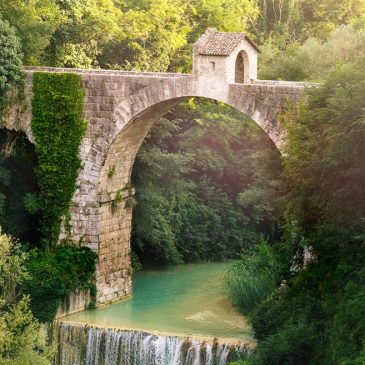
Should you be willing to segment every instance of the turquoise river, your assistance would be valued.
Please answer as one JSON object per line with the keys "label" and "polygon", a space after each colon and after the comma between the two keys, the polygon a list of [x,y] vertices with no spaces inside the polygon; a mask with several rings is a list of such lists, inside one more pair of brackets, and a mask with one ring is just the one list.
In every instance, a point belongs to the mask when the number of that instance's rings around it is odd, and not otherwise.
{"label": "turquoise river", "polygon": [[66,317],[54,323],[52,329],[52,340],[59,350],[55,365],[225,365],[235,360],[249,355],[254,345],[250,328],[245,319],[230,303],[223,290],[222,280],[227,269],[232,262],[183,265],[157,270],[147,270],[134,275],[133,297],[93,310],[86,310]]}
{"label": "turquoise river", "polygon": [[252,332],[245,319],[232,305],[224,293],[222,283],[225,272],[229,266],[230,262],[223,263],[211,263],[180,265],[158,270],[149,270],[138,273],[134,276],[133,296],[129,299],[125,300],[94,310],[88,310],[66,317],[67,321],[91,324],[98,326],[150,331],[175,334],[212,336],[217,337],[242,338],[249,339]]}

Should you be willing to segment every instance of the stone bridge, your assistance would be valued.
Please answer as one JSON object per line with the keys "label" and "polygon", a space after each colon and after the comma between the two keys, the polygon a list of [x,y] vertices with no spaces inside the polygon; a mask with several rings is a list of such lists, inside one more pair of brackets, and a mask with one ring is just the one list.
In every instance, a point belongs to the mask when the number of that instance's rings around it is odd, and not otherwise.
{"label": "stone bridge", "polygon": [[[78,178],[78,189],[74,195],[71,208],[71,220],[73,240],[78,241],[98,252],[99,258],[97,273],[97,303],[102,304],[122,298],[131,294],[131,250],[130,246],[132,207],[130,196],[134,193],[129,183],[135,158],[140,146],[146,135],[157,120],[175,105],[194,97],[201,97],[215,100],[230,105],[248,116],[264,130],[280,151],[285,141],[285,132],[277,120],[277,115],[284,111],[289,100],[299,103],[308,84],[291,82],[261,81],[255,78],[255,58],[249,53],[256,49],[243,33],[227,33],[241,36],[229,50],[203,50],[199,40],[194,49],[194,65],[193,74],[150,73],[101,70],[46,68],[27,68],[26,96],[29,106],[25,115],[12,109],[8,115],[6,128],[25,131],[30,141],[34,141],[31,128],[32,76],[34,72],[69,72],[81,74],[82,84],[85,93],[83,112],[88,124],[87,131],[80,148],[80,155],[84,166]],[[87,299],[79,296],[72,306],[71,311],[83,308]],[[242,65],[243,78],[237,81],[237,57]],[[253,71],[246,61],[252,59]],[[230,78],[230,71],[236,74],[236,78]],[[232,66],[231,58],[235,60],[236,64]],[[208,31],[201,39],[207,38]],[[228,34],[215,32],[223,36]]]}

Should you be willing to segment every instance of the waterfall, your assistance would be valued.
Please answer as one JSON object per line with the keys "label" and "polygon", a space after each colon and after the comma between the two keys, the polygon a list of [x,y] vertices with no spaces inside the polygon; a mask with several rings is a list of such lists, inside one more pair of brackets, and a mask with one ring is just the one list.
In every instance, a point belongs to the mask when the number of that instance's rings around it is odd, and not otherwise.
{"label": "waterfall", "polygon": [[155,334],[140,331],[100,328],[82,324],[55,321],[52,326],[51,333],[52,343],[58,347],[58,353],[54,365],[225,365],[230,361],[249,356],[251,345],[237,342],[231,344],[223,339],[201,339],[182,336],[174,336]]}

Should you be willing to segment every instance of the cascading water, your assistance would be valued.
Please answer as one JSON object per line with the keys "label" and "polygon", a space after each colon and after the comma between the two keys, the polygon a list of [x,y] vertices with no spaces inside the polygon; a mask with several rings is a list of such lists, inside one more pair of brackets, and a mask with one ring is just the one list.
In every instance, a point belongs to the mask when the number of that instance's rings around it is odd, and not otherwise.
{"label": "cascading water", "polygon": [[55,321],[53,325],[52,334],[52,341],[58,348],[58,354],[54,365],[225,365],[228,361],[246,357],[250,351],[249,344],[231,343],[216,339],[212,340],[194,339],[187,337],[160,335],[137,331],[100,328],[80,324]]}

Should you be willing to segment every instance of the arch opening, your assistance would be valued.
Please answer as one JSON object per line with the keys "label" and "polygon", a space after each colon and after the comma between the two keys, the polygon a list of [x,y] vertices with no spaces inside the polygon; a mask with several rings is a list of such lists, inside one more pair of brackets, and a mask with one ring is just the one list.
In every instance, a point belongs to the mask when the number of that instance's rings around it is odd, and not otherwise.
{"label": "arch opening", "polygon": [[[100,252],[99,263],[98,296],[97,301],[101,303],[130,295],[132,286],[131,275],[131,240],[133,196],[135,192],[130,183],[132,171],[137,154],[144,139],[159,118],[164,115],[172,108],[183,101],[187,101],[190,97],[180,97],[153,104],[128,122],[116,136],[110,146],[101,170],[98,189],[100,208],[99,254]],[[105,294],[104,286],[110,288],[114,288],[113,292]],[[241,110],[236,109],[239,113],[244,114]]]}
{"label": "arch opening", "polygon": [[244,51],[240,51],[237,56],[236,58],[235,67],[235,83],[239,83],[243,84],[249,82],[249,62],[247,53]]}
{"label": "arch opening", "polygon": [[37,177],[35,172],[37,165],[37,159],[34,145],[29,140],[25,133],[4,128],[0,130],[0,226],[5,234],[9,234],[19,240],[32,246],[36,246],[40,239],[40,215],[37,209],[37,196],[40,190]]}

